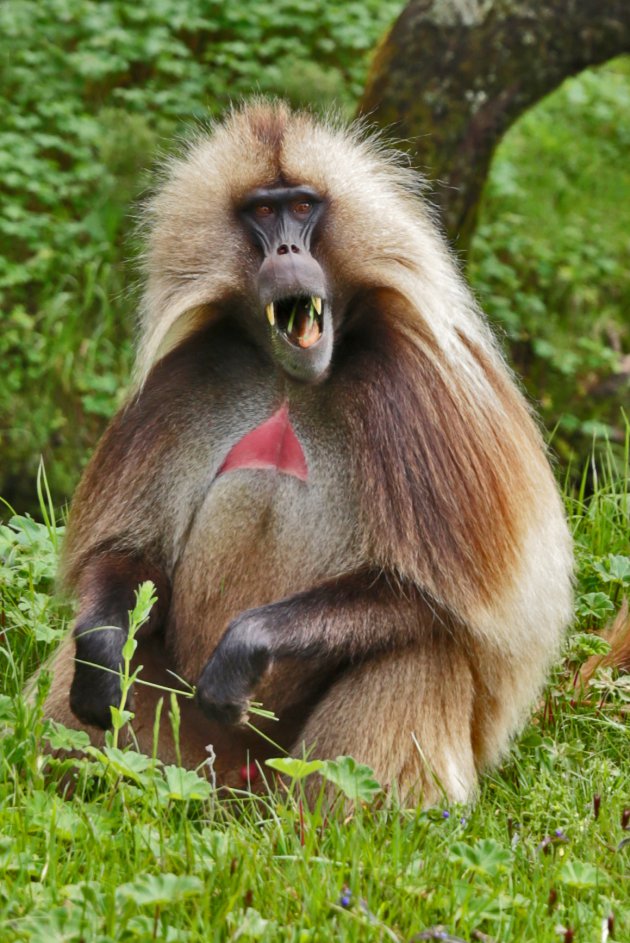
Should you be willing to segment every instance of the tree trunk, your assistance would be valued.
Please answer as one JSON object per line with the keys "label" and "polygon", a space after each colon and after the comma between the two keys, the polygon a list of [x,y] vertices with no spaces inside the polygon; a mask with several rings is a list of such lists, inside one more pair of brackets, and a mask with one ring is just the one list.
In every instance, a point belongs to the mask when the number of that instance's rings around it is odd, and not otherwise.
{"label": "tree trunk", "polygon": [[448,237],[459,250],[466,250],[476,223],[480,197],[495,147],[506,129],[522,112],[560,84],[567,77],[630,50],[630,0],[411,0],[377,50],[359,112],[383,127],[409,152],[414,165],[432,181],[433,199],[440,207]]}

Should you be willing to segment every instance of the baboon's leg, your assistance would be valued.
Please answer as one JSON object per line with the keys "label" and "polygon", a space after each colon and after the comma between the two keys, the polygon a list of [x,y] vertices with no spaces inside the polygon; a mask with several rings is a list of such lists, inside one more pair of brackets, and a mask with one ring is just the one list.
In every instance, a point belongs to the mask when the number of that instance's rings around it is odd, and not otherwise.
{"label": "baboon's leg", "polygon": [[475,695],[473,710],[473,745],[477,766],[480,770],[497,764],[506,753],[512,736],[521,729],[544,684],[547,672],[554,653],[547,640],[538,641],[532,640],[529,645],[514,646],[509,650],[471,640],[469,651],[470,664],[474,679]]}
{"label": "baboon's leg", "polygon": [[[403,801],[431,805],[445,795],[449,800],[466,801],[471,797],[476,785],[476,771],[472,744],[473,682],[467,659],[452,638],[432,633],[424,640],[422,648],[410,648],[380,655],[349,669],[331,688],[312,713],[293,752],[301,756],[305,747],[311,757],[330,758],[348,754],[372,767],[380,783],[392,791],[397,791]],[[319,784],[313,776],[312,795],[317,793]]]}

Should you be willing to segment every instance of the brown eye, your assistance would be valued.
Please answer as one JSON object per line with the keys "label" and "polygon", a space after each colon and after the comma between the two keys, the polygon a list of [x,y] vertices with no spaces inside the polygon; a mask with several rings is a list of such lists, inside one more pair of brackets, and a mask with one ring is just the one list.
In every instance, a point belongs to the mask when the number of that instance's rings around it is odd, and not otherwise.
{"label": "brown eye", "polygon": [[293,209],[296,214],[301,215],[306,215],[311,212],[312,207],[312,203],[306,201],[302,201],[294,204]]}
{"label": "brown eye", "polygon": [[274,212],[273,207],[267,204],[260,204],[254,207],[254,214],[259,218],[263,218],[271,216]]}

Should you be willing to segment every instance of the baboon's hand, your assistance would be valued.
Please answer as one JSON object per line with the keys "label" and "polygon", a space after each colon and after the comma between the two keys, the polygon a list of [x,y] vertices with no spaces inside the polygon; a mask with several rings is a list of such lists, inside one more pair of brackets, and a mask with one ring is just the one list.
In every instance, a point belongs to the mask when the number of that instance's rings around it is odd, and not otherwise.
{"label": "baboon's hand", "polygon": [[197,702],[206,716],[221,723],[232,725],[242,723],[246,720],[248,701],[269,665],[272,657],[266,617],[262,610],[251,610],[238,617],[231,623],[201,675],[197,688]]}
{"label": "baboon's hand", "polygon": [[[75,670],[70,692],[70,707],[74,714],[84,723],[106,729],[111,727],[111,706],[119,707],[121,700],[121,686],[119,672],[122,661],[122,649],[127,632],[113,625],[104,627],[94,626],[92,620],[77,623],[74,631],[76,643]],[[132,707],[129,701],[127,707]]]}
{"label": "baboon's hand", "polygon": [[104,729],[111,728],[111,706],[119,707],[121,699],[121,690],[120,679],[118,675],[95,665],[95,667],[77,662],[75,666],[75,672],[70,691],[70,707],[76,717],[84,723]]}

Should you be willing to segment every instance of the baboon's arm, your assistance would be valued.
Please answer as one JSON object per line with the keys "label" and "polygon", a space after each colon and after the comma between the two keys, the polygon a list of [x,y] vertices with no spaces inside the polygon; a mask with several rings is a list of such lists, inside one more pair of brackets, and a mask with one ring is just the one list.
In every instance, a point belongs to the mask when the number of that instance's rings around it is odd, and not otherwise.
{"label": "baboon's arm", "polygon": [[272,662],[283,658],[311,659],[334,664],[361,660],[375,653],[403,647],[417,640],[421,631],[430,631],[431,625],[444,616],[436,613],[418,590],[410,586],[402,587],[384,574],[366,570],[344,576],[274,603],[246,611],[231,622],[200,677],[197,694],[199,704],[207,716],[225,723],[238,723],[245,714],[248,700]]}

